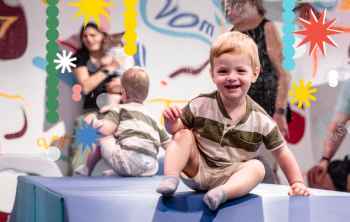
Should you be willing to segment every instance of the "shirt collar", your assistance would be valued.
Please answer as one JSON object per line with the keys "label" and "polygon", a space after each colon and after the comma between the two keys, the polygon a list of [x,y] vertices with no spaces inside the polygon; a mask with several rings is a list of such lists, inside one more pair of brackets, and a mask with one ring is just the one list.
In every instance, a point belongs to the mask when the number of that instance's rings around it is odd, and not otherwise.
{"label": "shirt collar", "polygon": [[[246,96],[246,110],[245,114],[242,118],[236,125],[240,125],[245,123],[249,117],[250,114],[252,110],[252,100],[247,94]],[[221,113],[224,117],[231,120],[231,118],[228,114],[221,98],[220,91],[219,93],[218,89],[216,93],[218,106]]]}

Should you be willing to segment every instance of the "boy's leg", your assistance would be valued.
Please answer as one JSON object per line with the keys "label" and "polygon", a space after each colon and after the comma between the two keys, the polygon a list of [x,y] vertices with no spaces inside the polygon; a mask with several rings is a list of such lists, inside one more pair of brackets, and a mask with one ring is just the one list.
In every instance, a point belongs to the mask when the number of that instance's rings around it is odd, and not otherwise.
{"label": "boy's leg", "polygon": [[164,171],[165,177],[162,182],[157,188],[157,192],[165,196],[172,196],[175,192],[178,186],[179,182],[179,176],[182,171],[189,177],[191,178],[195,177],[198,172],[199,164],[199,153],[195,139],[193,134],[190,130],[184,129],[174,134],[170,143],[170,144],[165,153],[164,162]]}
{"label": "boy's leg", "polygon": [[113,170],[105,170],[107,171],[103,171],[102,176],[107,177],[122,177],[122,176],[118,174]]}
{"label": "boy's leg", "polygon": [[93,144],[94,155],[89,148],[88,152],[85,165],[82,165],[78,167],[75,171],[75,174],[83,176],[90,176],[92,171],[93,170],[95,166],[101,158],[101,148],[95,144]]}
{"label": "boy's leg", "polygon": [[264,166],[260,161],[256,160],[249,160],[236,168],[226,183],[209,191],[205,196],[204,199],[205,202],[211,210],[215,210],[219,205],[227,200],[238,198],[243,196],[247,194],[255,187],[259,184],[264,177],[265,173]]}
{"label": "boy's leg", "polygon": [[[94,155],[89,149],[89,152],[87,156],[86,163],[87,168],[90,170],[90,174],[94,168],[99,161],[102,157],[101,156],[101,148],[95,144],[93,144]],[[97,140],[101,145],[101,140],[97,139]]]}

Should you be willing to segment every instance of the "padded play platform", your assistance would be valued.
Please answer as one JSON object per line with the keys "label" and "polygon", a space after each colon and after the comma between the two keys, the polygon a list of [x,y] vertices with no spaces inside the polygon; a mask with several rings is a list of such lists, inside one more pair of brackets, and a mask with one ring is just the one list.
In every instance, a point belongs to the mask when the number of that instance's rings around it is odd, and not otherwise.
{"label": "padded play platform", "polygon": [[164,176],[159,176],[140,178],[67,177],[55,178],[31,176],[20,176],[18,180],[18,184],[15,205],[10,220],[12,222],[59,222],[63,221],[76,222],[91,222],[128,221],[133,222],[158,221],[162,222],[167,221],[206,221],[265,222],[276,221],[302,222],[306,221],[323,222],[350,221],[350,194],[338,192],[319,190],[311,190],[316,196],[306,197],[287,196],[288,186],[260,184],[247,196],[227,202],[214,212],[210,211],[203,202],[204,193],[197,193],[192,191],[181,182],[177,193],[172,198],[163,198],[154,191]]}

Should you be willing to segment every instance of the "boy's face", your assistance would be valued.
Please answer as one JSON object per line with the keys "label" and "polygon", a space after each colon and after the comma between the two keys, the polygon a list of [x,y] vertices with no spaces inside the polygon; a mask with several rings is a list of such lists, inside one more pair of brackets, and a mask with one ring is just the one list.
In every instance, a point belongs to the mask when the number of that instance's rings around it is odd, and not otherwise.
{"label": "boy's face", "polygon": [[213,59],[213,69],[210,68],[210,73],[213,80],[222,96],[223,96],[230,100],[235,100],[241,98],[246,95],[248,91],[251,84],[255,82],[259,74],[260,69],[252,70],[251,59],[244,55],[225,53]]}

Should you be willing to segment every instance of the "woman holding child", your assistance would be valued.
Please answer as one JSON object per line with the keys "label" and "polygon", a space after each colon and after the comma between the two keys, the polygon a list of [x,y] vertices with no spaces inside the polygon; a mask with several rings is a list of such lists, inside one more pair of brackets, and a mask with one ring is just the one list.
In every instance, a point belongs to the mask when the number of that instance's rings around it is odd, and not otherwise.
{"label": "woman holding child", "polygon": [[[100,31],[97,25],[89,22],[85,27],[82,27],[80,34],[80,38],[82,42],[82,46],[73,57],[78,59],[75,61],[76,67],[73,71],[75,77],[82,88],[82,92],[85,94],[84,105],[84,113],[76,119],[75,127],[82,128],[81,118],[83,118],[89,114],[93,113],[99,117],[99,119],[103,118],[105,114],[98,112],[99,108],[96,103],[97,98],[101,93],[117,94],[121,94],[121,86],[119,78],[109,78],[109,73],[111,73],[118,68],[113,64],[104,64],[99,67],[96,67],[99,62],[105,55],[105,49],[109,47],[109,38],[107,34]],[[72,148],[73,155],[70,155],[70,163],[74,162],[70,171],[71,174],[75,168],[85,162],[86,152],[81,155],[76,156],[77,160],[73,162],[73,157],[77,152],[81,153],[81,145]],[[73,139],[72,145],[76,143],[78,139]]]}

